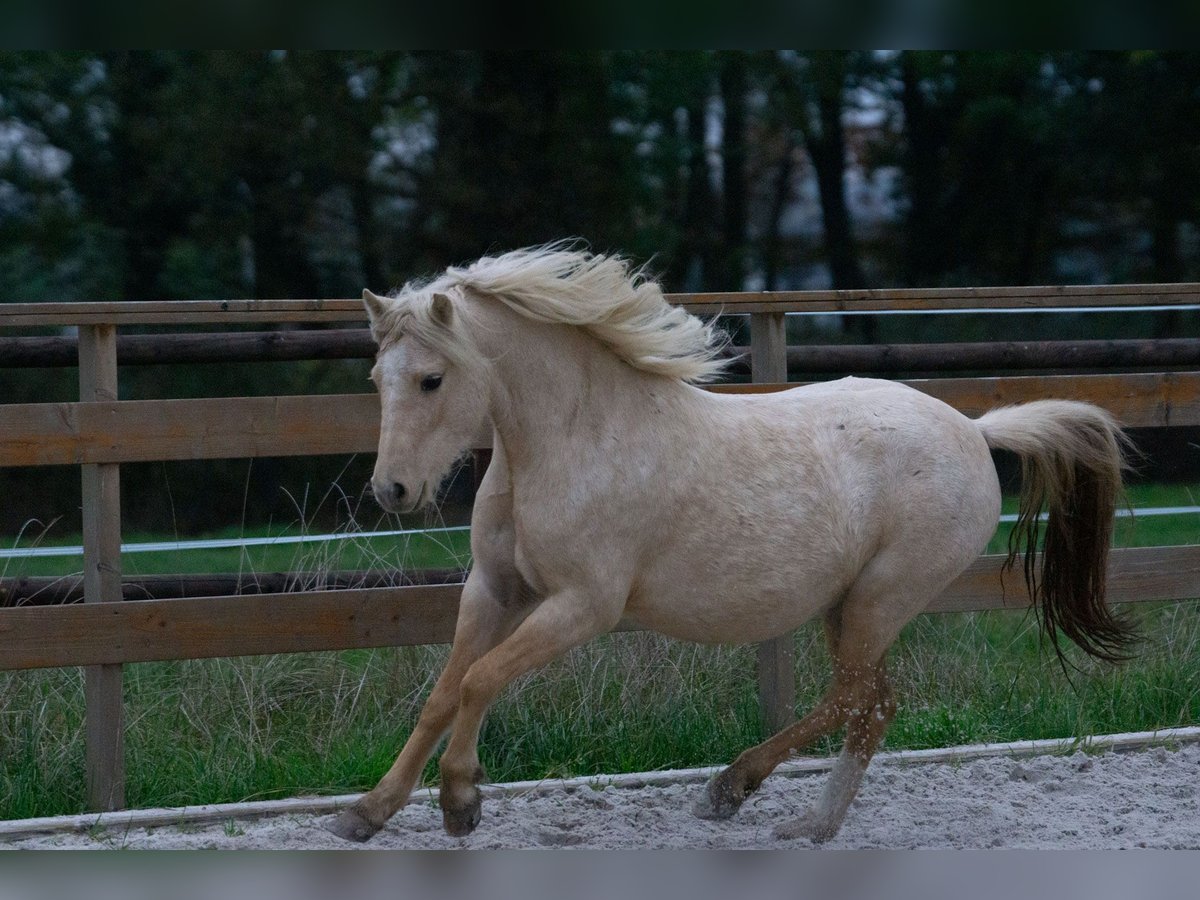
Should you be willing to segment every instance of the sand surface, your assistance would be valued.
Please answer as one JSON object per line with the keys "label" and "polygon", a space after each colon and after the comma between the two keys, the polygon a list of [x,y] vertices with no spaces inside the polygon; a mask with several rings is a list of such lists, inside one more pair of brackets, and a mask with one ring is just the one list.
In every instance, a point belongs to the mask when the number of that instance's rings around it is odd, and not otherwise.
{"label": "sand surface", "polygon": [[[873,765],[839,835],[825,847],[848,848],[1200,848],[1200,744],[1173,750],[1159,748],[1137,752],[981,759],[957,764]],[[703,785],[679,784],[660,787],[569,787],[536,794],[485,798],[481,826],[467,839],[450,838],[442,831],[440,811],[427,795],[400,811],[366,848],[780,848],[812,846],[805,840],[779,841],[771,834],[776,825],[801,815],[817,794],[825,775],[772,776],[731,821],[700,821],[690,811]],[[330,849],[351,847],[323,830],[327,815],[295,814],[258,819],[153,828],[92,829],[89,833],[56,833],[10,839],[0,845],[13,848],[121,848]]]}

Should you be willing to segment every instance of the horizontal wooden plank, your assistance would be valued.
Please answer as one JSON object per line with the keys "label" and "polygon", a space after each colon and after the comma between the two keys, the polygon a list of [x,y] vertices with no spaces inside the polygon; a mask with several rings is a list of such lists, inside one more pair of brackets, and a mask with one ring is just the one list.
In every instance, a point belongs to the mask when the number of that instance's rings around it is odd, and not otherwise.
{"label": "horizontal wooden plank", "polygon": [[[944,343],[789,346],[787,350],[788,372],[797,381],[806,373],[887,373],[936,372],[940,374],[964,371],[1017,374],[1021,370],[1058,370],[1117,372],[1130,369],[1161,370],[1168,368],[1200,368],[1200,337],[1142,340],[948,342]],[[738,347],[737,351],[748,352],[748,348]]]}
{"label": "horizontal wooden plank", "polygon": [[13,466],[332,454],[376,451],[379,432],[379,397],[375,393],[333,395],[38,404],[0,406],[0,465]]}
{"label": "horizontal wooden plank", "polygon": [[135,302],[19,303],[0,304],[0,327],[68,326],[89,324],[154,325],[283,323],[366,322],[366,315],[360,299],[299,300],[282,300],[173,301]]}
{"label": "horizontal wooden plank", "polygon": [[778,292],[697,293],[669,295],[669,299],[697,314],[736,314],[773,311],[815,313],[956,310],[1044,309],[1051,308],[1192,305],[1200,302],[1200,284],[1139,284],[1135,285],[1098,285],[907,289],[835,290]]}
{"label": "horizontal wooden plank", "polygon": [[[345,359],[372,359],[376,354],[376,345],[367,328],[355,329],[307,329],[154,334],[124,334],[117,337],[117,360],[120,365],[255,362]],[[0,337],[0,367],[72,367],[78,364],[78,343],[75,337],[67,335],[30,337]]]}
{"label": "horizontal wooden plank", "polygon": [[970,417],[975,417],[999,406],[1017,404],[1045,398],[1073,399],[1094,403],[1108,410],[1126,427],[1146,427],[1200,424],[1200,372],[1042,377],[1036,376],[969,379],[931,379],[906,382],[941,399]]}
{"label": "horizontal wooden plank", "polygon": [[[378,445],[379,401],[375,393],[366,394],[0,405],[0,466],[22,466],[374,452]],[[1200,372],[1076,376],[1043,376],[915,380],[903,382],[949,403],[972,417],[994,407],[1045,398],[1075,399],[1096,403],[1110,410],[1126,427],[1153,427],[1200,424]],[[796,384],[711,385],[712,390],[728,393],[755,393],[785,390]]]}
{"label": "horizontal wooden plank", "polygon": [[[0,670],[217,657],[443,643],[451,641],[462,585],[448,584],[299,593],[23,607],[0,609]],[[1113,552],[1110,567],[1110,598],[1114,603],[1200,599],[1200,546],[1121,549]],[[1001,578],[1002,555],[983,556],[927,610],[931,613],[1026,608],[1029,603],[1019,571]],[[624,620],[616,630],[634,630],[634,624]]]}
{"label": "horizontal wooden plank", "polygon": [[[906,380],[902,382],[942,400],[969,416],[976,417],[991,409],[1041,399],[1070,399],[1095,403],[1110,411],[1127,427],[1155,427],[1200,425],[1200,372],[1177,372],[1173,373],[1129,373],[1110,375],[1013,376],[1001,377],[926,379]],[[794,384],[727,384],[710,386],[711,390],[724,393],[759,393],[780,391],[798,386]]]}
{"label": "horizontal wooden plank", "polygon": [[[1200,599],[1200,545],[1166,547],[1124,548],[1112,551],[1109,568],[1108,597],[1112,603],[1189,600]],[[1030,603],[1024,583],[1020,560],[1012,571],[1001,574],[1005,556],[987,555],[980,558],[928,608],[927,612],[953,612],[1028,608]]]}
{"label": "horizontal wooden plank", "polygon": [[[695,312],[739,314],[754,312],[827,312],[897,310],[992,309],[1110,306],[1184,305],[1200,303],[1200,284],[1167,284],[1096,285],[889,289],[874,290],[712,293],[682,293],[666,295],[669,301]],[[112,323],[116,325],[302,322],[362,322],[366,320],[360,299],[338,299],[40,303],[0,303],[0,327],[53,326]]]}
{"label": "horizontal wooden plank", "polygon": [[240,596],[79,604],[51,607],[19,607],[0,610],[0,669],[19,669],[124,662],[135,662],[442,643],[451,641],[461,584]]}
{"label": "horizontal wooden plank", "polygon": [[[384,569],[271,572],[152,574],[148,575],[127,575],[121,578],[121,600],[198,598],[220,596],[286,593],[302,590],[315,591],[461,583],[465,573],[461,568],[427,568],[403,573]],[[60,605],[81,602],[84,598],[82,574],[61,576],[0,577],[0,607]]]}
{"label": "horizontal wooden plank", "polygon": [[[1200,366],[1200,337],[1179,338],[1065,341],[993,341],[850,345],[792,345],[786,351],[788,372],[796,379],[805,373],[875,373],[976,371],[1055,370],[1113,370]],[[117,336],[117,360],[122,365],[253,362],[374,358],[376,347],[368,329],[304,329],[206,333],[132,334]],[[30,337],[0,337],[0,368],[71,367],[78,365],[78,340],[70,335]],[[726,371],[739,374],[749,373],[750,347],[732,346],[725,351],[733,358]]]}

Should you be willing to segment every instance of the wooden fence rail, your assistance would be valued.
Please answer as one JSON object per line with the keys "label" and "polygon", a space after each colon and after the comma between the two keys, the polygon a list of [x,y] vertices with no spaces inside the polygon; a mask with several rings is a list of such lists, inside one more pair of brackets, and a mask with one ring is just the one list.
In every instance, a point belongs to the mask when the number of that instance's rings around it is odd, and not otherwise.
{"label": "wooden fence rail", "polygon": [[[391,587],[74,604],[66,606],[29,606],[0,610],[0,669],[26,669],[77,665],[117,665],[125,663],[439,643],[451,641],[462,584],[455,583]],[[1110,599],[1117,603],[1186,600],[1200,597],[1200,546],[1114,549],[1110,569]],[[928,610],[936,613],[1028,608],[1029,602],[1019,569],[1002,576],[1002,555],[981,556]],[[616,630],[636,630],[632,624],[623,621]]]}
{"label": "wooden fence rail", "polygon": [[[0,466],[33,466],[374,452],[378,443],[379,405],[377,394],[358,394],[0,405]],[[1200,424],[1200,372],[922,379],[904,382],[976,417],[992,407],[1052,396],[1094,402],[1108,409],[1128,427],[1159,427]],[[732,393],[775,391],[795,387],[798,383],[763,383],[712,385],[711,390]],[[486,447],[489,437],[481,435],[477,446]]]}
{"label": "wooden fence rail", "polygon": [[[813,345],[788,346],[786,356],[789,377],[817,373],[891,373],[972,370],[1163,368],[1200,365],[1200,338],[1157,339],[1012,342],[949,342],[925,344]],[[224,364],[239,362],[272,362],[320,359],[367,359],[374,356],[375,344],[367,329],[322,329],[314,330],[118,335],[117,354],[119,365]],[[75,367],[78,363],[78,339],[70,336],[0,337],[0,368]],[[750,372],[750,347],[730,346],[728,373],[742,377]]]}
{"label": "wooden fence rail", "polygon": [[[118,363],[218,359],[210,335],[117,335],[122,326],[362,323],[363,312],[357,299],[156,303],[0,304],[0,328],[79,328],[79,336],[0,338],[0,365],[66,365],[64,353],[73,353],[80,372],[80,402],[0,405],[0,466],[80,465],[84,484],[84,603],[0,608],[0,669],[86,665],[88,803],[96,810],[120,808],[123,804],[121,665],[133,662],[446,642],[451,638],[461,583],[439,583],[124,601],[120,569],[119,464],[144,461],[373,452],[377,446],[379,409],[376,395],[118,401]],[[1175,310],[1200,307],[1200,285],[1157,285],[678,295],[670,299],[695,312],[750,315],[750,383],[713,386],[725,392],[771,391],[786,388],[789,368],[813,372],[811,352],[786,346],[784,314],[1124,308]],[[1099,375],[928,379],[908,382],[973,416],[999,405],[1052,396],[1088,400],[1107,407],[1128,427],[1200,426],[1200,371]],[[1070,368],[1091,365],[1195,366],[1199,360],[1195,338],[1152,342],[1046,342],[1060,346],[990,345],[890,348],[825,348],[830,370],[879,365],[882,370],[1012,367]],[[1200,596],[1200,546],[1118,550],[1112,555],[1111,592],[1117,602],[1190,599]],[[930,608],[934,611],[1022,608],[1029,602],[1019,577],[1000,578],[1000,557],[984,556]],[[794,716],[792,641],[785,638],[759,646],[760,701],[764,726],[773,729]],[[329,345],[328,330],[226,334],[224,359],[307,359]],[[330,355],[357,356],[370,351],[360,330],[346,332]]]}
{"label": "wooden fence rail", "polygon": [[[462,584],[466,573],[463,568],[430,568],[399,572],[391,570],[329,570],[290,572],[192,573],[125,576],[121,579],[122,601],[136,600],[215,597],[226,595],[245,595],[372,588],[393,588],[417,585]],[[0,608],[23,606],[49,606],[82,602],[85,598],[82,575],[38,576],[0,577]]]}

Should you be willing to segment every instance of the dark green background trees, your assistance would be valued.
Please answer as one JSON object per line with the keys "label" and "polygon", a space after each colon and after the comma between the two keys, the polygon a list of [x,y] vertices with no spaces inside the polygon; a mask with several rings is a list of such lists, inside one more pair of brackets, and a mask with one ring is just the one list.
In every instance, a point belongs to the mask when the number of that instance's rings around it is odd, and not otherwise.
{"label": "dark green background trees", "polygon": [[366,284],[388,289],[410,277],[494,250],[571,235],[657,261],[671,288],[922,285],[1183,279],[1196,276],[1200,138],[1200,55],[1191,53],[980,52],[457,52],[20,53],[0,55],[0,296],[5,300],[353,296]]}

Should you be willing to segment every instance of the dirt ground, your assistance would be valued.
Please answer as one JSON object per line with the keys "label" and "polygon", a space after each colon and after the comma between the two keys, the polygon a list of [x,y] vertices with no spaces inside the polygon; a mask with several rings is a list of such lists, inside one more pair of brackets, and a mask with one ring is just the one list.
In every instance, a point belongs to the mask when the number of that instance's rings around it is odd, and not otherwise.
{"label": "dirt ground", "polygon": [[[1200,848],[1200,744],[1170,750],[1160,748],[1138,752],[981,759],[963,763],[903,765],[883,762],[873,766],[840,834],[825,846],[837,848]],[[420,848],[782,848],[811,846],[807,841],[778,841],[772,833],[776,825],[799,816],[815,798],[825,775],[772,776],[731,821],[714,822],[697,819],[690,810],[703,785],[677,784],[659,787],[571,786],[533,794],[485,798],[482,822],[474,834],[462,840],[449,837],[442,831],[440,811],[427,795],[409,804],[365,847],[383,849]],[[214,824],[145,828],[110,828],[9,839],[0,846],[13,848],[280,849],[334,849],[351,847],[323,830],[329,815],[295,814],[250,820],[231,819]]]}

